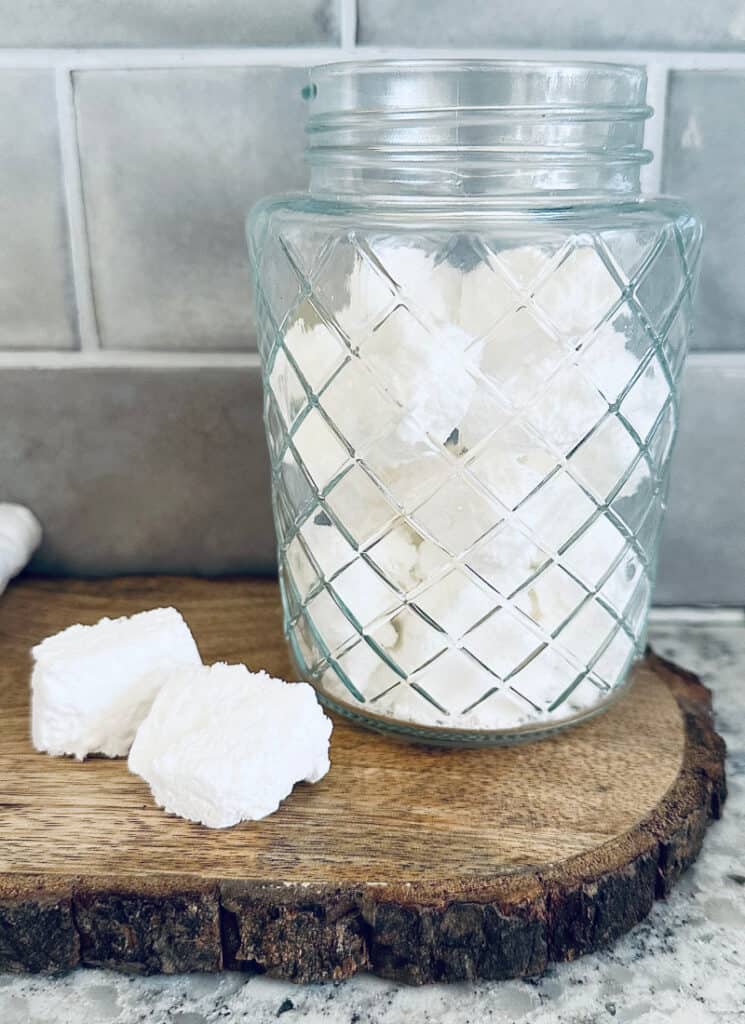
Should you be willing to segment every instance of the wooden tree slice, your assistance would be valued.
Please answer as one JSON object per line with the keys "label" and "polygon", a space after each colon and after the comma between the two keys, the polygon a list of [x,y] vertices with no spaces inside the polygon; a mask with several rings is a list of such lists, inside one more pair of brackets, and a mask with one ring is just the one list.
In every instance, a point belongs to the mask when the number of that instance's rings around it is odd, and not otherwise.
{"label": "wooden tree slice", "polygon": [[285,677],[291,673],[282,638],[277,588],[272,582],[134,578],[102,582],[23,580],[12,586],[0,603],[0,971],[56,971],[84,963],[143,973],[240,967],[301,981],[345,978],[362,969],[415,983],[538,975],[549,961],[570,959],[610,942],[641,920],[697,855],[709,819],[718,817],[725,796],[724,745],[712,727],[710,694],[694,676],[649,653],[627,694],[598,718],[537,744],[488,750],[433,749],[402,744],[338,720],[333,734],[331,773],[316,786],[299,785],[277,813],[264,821],[217,832],[166,815],[154,806],[147,785],[127,771],[125,760],[57,760],[34,752],[28,738],[28,651],[33,642],[68,625],[172,603],[192,626],[205,661],[240,661]]}

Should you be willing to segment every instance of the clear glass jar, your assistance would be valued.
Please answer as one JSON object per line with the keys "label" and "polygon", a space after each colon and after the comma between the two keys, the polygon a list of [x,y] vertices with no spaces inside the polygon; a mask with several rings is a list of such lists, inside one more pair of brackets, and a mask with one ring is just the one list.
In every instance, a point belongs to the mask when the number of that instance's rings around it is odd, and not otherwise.
{"label": "clear glass jar", "polygon": [[690,329],[690,305],[701,241],[701,225],[678,200],[640,196],[646,83],[644,69],[602,64],[457,61],[388,61],[325,66],[310,72],[308,128],[309,194],[266,199],[253,210],[249,223],[286,635],[299,671],[327,705],[363,724],[433,743],[489,743],[536,737],[594,714],[614,700],[642,652],[678,412],[678,384]]}

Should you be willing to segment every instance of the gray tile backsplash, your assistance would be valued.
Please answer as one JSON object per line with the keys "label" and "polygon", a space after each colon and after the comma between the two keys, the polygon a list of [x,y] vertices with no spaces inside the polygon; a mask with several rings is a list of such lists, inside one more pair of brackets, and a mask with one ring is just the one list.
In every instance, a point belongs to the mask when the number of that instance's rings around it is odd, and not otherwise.
{"label": "gray tile backsplash", "polygon": [[666,525],[663,536],[658,584],[655,596],[657,603],[717,603],[745,605],[745,442],[745,365],[734,357],[728,362],[723,356],[709,364],[690,366],[687,371],[682,399],[681,429],[674,464]]}
{"label": "gray tile backsplash", "polygon": [[706,236],[697,304],[696,347],[714,349],[745,349],[745,290],[743,286],[743,266],[745,262],[745,121],[745,72],[674,72],[670,80],[663,177],[664,191],[686,196],[705,219]]}
{"label": "gray tile backsplash", "polygon": [[19,348],[71,349],[77,345],[67,228],[65,215],[54,81],[52,74],[44,70],[2,70],[0,74],[0,349]]}
{"label": "gray tile backsplash", "polygon": [[272,4],[257,0],[200,0],[189,2],[173,0],[39,0],[23,3],[12,0],[0,0],[0,38],[2,47],[134,46],[295,45],[336,42],[338,34],[338,0],[273,0]]}
{"label": "gray tile backsplash", "polygon": [[248,68],[83,72],[74,76],[83,184],[90,243],[94,297],[102,345],[106,348],[231,350],[253,347],[252,312],[243,222],[248,208],[261,196],[304,186],[307,174],[302,158],[304,109],[300,92],[305,74],[298,69]]}
{"label": "gray tile backsplash", "polygon": [[58,573],[109,574],[147,571],[183,571],[207,574],[268,568],[274,563],[267,466],[261,421],[258,376],[254,371],[229,369],[166,370],[148,369],[43,370],[3,369],[0,373],[0,407],[3,411],[3,428],[0,432],[0,477],[3,499],[24,502],[37,512],[45,530],[43,546],[34,563],[37,569]]}
{"label": "gray tile backsplash", "polygon": [[[44,544],[33,565],[38,570],[57,573],[109,574],[148,571],[216,573],[269,570],[275,558],[257,371],[228,369],[129,369],[3,370],[0,374],[0,404],[7,425],[0,436],[0,475],[5,499],[26,502],[40,515],[45,531]],[[692,366],[688,371],[680,443],[678,448],[656,598],[659,603],[745,602],[745,535],[741,522],[745,499],[745,463],[740,436],[733,436],[732,425],[745,419],[745,369]]]}
{"label": "gray tile backsplash", "polygon": [[503,0],[491,3],[468,0],[455,4],[448,0],[359,0],[359,40],[365,44],[401,46],[543,47],[547,48],[688,49],[708,50],[745,48],[745,13],[739,0],[712,0],[702,3],[691,0],[653,0],[646,3],[609,3],[605,0],[574,0],[570,3],[534,0],[518,4]]}
{"label": "gray tile backsplash", "polygon": [[26,4],[0,0],[0,500],[26,501],[43,519],[46,539],[33,567],[44,572],[108,574],[139,571],[230,572],[271,570],[274,550],[247,256],[242,224],[253,201],[267,194],[305,188],[303,64],[369,55],[440,51],[458,57],[573,51],[582,59],[625,60],[632,49],[649,65],[657,114],[650,133],[664,191],[683,196],[707,223],[693,346],[700,350],[688,373],[656,598],[659,603],[745,603],[745,291],[740,284],[745,257],[745,9],[741,0],[658,0],[645,4],[608,4],[600,0],[516,4],[434,0],[186,0],[35,0]]}

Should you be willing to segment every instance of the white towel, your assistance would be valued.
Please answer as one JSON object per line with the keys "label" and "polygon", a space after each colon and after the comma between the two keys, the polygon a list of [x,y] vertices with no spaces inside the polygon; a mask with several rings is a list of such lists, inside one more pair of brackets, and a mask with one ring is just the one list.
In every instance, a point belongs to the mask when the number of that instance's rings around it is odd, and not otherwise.
{"label": "white towel", "polygon": [[40,543],[42,534],[40,523],[31,511],[23,506],[9,503],[0,503],[0,595],[4,591],[10,579],[20,572],[27,564]]}

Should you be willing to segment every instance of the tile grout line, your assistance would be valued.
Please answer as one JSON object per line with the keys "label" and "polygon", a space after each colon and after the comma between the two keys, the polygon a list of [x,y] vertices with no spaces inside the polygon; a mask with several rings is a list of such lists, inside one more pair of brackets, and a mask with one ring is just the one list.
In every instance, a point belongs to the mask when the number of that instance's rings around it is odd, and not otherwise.
{"label": "tile grout line", "polygon": [[65,69],[57,69],[55,76],[55,85],[63,183],[71,258],[73,285],[76,304],[81,351],[86,352],[97,351],[100,347],[92,288],[91,267],[83,196],[73,91],[72,73]]}
{"label": "tile grout line", "polygon": [[195,48],[161,47],[106,48],[94,47],[47,49],[0,49],[0,69],[33,68],[55,68],[71,70],[118,70],[199,68],[281,66],[304,66],[338,60],[342,55],[341,45],[334,46],[302,47],[227,47]]}
{"label": "tile grout line", "polygon": [[358,9],[357,0],[340,0],[341,7],[340,12],[340,41],[342,50],[350,53],[355,50],[357,43]]}
{"label": "tile grout line", "polygon": [[713,626],[718,625],[739,627],[745,630],[745,609],[736,607],[702,606],[688,606],[678,605],[672,606],[656,605],[652,604],[649,615],[649,623],[651,627],[660,626],[686,624],[690,625]]}
{"label": "tile grout line", "polygon": [[406,58],[523,59],[568,61],[577,60],[624,62],[651,66],[664,65],[672,70],[745,70],[745,50],[699,51],[599,49],[555,49],[535,47],[458,47],[442,48],[357,45],[350,42],[358,21],[352,0],[341,0],[341,24],[342,44],[338,46],[280,47],[230,47],[226,46],[183,48],[148,47],[136,48],[0,48],[0,69],[17,68],[53,68],[61,70],[162,68],[171,69],[195,67],[301,66],[343,59],[352,48],[360,60],[383,57]]}
{"label": "tile grout line", "polygon": [[643,168],[641,178],[643,191],[653,195],[660,194],[662,186],[665,130],[667,119],[667,96],[670,74],[669,65],[664,62],[654,62],[647,65],[647,103],[654,108],[655,113],[645,126],[644,146],[653,152],[654,158],[650,164]]}
{"label": "tile grout line", "polygon": [[118,369],[226,369],[230,368],[255,370],[260,368],[260,358],[257,352],[208,352],[175,350],[171,351],[88,349],[75,351],[57,350],[10,350],[0,351],[0,369]]}
{"label": "tile grout line", "polygon": [[[686,367],[703,368],[715,368],[720,371],[730,368],[740,371],[745,369],[745,349],[719,350],[698,349],[688,353],[686,360]],[[694,314],[694,327],[695,325],[695,312]]]}
{"label": "tile grout line", "polygon": [[607,63],[628,63],[648,66],[658,64],[663,64],[674,70],[688,71],[701,70],[745,70],[745,50],[694,51],[609,48],[598,48],[500,47],[453,47],[443,48],[380,46],[361,44],[357,48],[360,59],[373,59],[383,57],[405,58],[409,57],[479,59],[515,59],[555,61],[585,61]]}
{"label": "tile grout line", "polygon": [[[144,368],[151,367],[174,368],[242,368],[259,369],[261,364],[259,354],[254,351],[215,351],[112,349],[87,348],[79,351],[32,349],[0,349],[0,368],[41,369],[86,368]],[[717,351],[699,350],[688,354],[687,366],[697,369],[715,369],[719,372],[729,370],[745,374],[745,350]]]}

